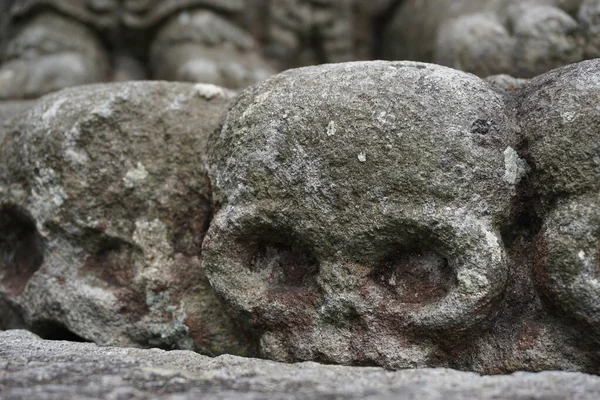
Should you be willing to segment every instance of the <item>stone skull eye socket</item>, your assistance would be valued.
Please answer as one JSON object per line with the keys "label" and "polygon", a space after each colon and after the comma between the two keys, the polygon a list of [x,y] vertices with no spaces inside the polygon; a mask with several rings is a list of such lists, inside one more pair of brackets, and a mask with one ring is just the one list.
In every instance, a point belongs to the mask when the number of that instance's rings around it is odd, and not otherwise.
{"label": "stone skull eye socket", "polygon": [[4,204],[0,206],[0,284],[6,286],[10,294],[17,295],[22,294],[28,282],[42,265],[44,260],[44,240],[38,231],[34,220],[26,211],[14,205]]}
{"label": "stone skull eye socket", "polygon": [[320,266],[306,245],[296,239],[288,237],[283,237],[275,232],[265,232],[254,240],[251,248],[249,262],[249,269],[263,279],[271,289],[280,289],[289,290],[295,288],[304,288],[313,287],[316,283],[316,278]]}
{"label": "stone skull eye socket", "polygon": [[398,301],[406,303],[429,303],[437,301],[446,296],[456,284],[456,276],[447,259],[433,250],[410,247],[396,250],[378,262],[373,269],[370,276],[373,281],[393,294]]}
{"label": "stone skull eye socket", "polygon": [[332,311],[355,309],[359,315],[369,315],[372,321],[389,321],[390,329],[417,332],[423,335],[438,335],[442,332],[451,332],[453,337],[490,323],[494,319],[507,282],[506,256],[498,233],[476,216],[456,213],[454,209],[443,208],[433,212],[424,213],[419,209],[408,209],[387,219],[385,225],[363,231],[349,238],[348,231],[339,233],[339,238],[320,235],[321,231],[291,227],[292,220],[270,204],[266,206],[230,206],[220,209],[213,221],[203,245],[203,265],[213,290],[242,318],[257,330],[288,328],[310,325],[322,318],[328,319]]}

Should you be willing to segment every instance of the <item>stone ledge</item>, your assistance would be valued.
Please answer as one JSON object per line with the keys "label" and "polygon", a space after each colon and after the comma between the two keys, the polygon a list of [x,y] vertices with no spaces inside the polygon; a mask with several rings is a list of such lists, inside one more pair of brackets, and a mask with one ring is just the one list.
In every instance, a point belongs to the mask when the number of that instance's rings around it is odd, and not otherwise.
{"label": "stone ledge", "polygon": [[94,344],[43,340],[26,330],[0,331],[0,392],[4,400],[17,399],[144,399],[149,398],[172,399],[230,399],[235,398],[264,399],[325,398],[348,399],[540,399],[600,399],[600,377],[578,373],[565,372],[515,373],[510,375],[486,376],[447,369],[426,369],[404,370],[393,372],[378,368],[333,366],[314,363],[284,364],[265,360],[227,356],[212,358],[187,351],[148,350],[129,348],[100,347]]}

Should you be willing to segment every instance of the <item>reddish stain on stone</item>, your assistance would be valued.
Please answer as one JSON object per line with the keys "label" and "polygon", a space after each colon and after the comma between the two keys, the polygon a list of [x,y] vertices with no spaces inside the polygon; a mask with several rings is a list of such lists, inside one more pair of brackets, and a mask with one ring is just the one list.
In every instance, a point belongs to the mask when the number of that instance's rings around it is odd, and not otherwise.
{"label": "reddish stain on stone", "polygon": [[448,264],[447,260],[431,251],[400,251],[388,257],[379,263],[373,270],[370,276],[372,280],[392,294],[395,300],[404,303],[432,303],[446,296],[455,282],[454,273]]}
{"label": "reddish stain on stone", "polygon": [[203,323],[201,319],[195,316],[189,316],[183,321],[188,328],[195,345],[199,348],[208,348],[211,346],[213,337],[214,335],[209,326]]}
{"label": "reddish stain on stone", "polygon": [[81,268],[81,271],[91,273],[106,282],[111,286],[116,287],[130,286],[135,275],[133,255],[131,246],[117,240],[109,240],[101,244],[98,250],[93,254],[88,256],[84,264]]}
{"label": "reddish stain on stone", "polygon": [[98,246],[95,252],[87,257],[80,270],[83,273],[95,276],[107,284],[122,304],[120,312],[134,317],[140,317],[144,315],[149,311],[146,302],[146,298],[144,290],[140,288],[136,288],[135,277],[136,273],[135,268],[135,252],[138,251],[134,246],[122,240],[111,238],[104,238]]}
{"label": "reddish stain on stone", "polygon": [[518,346],[520,350],[528,350],[533,348],[538,341],[543,329],[542,325],[535,323],[529,323],[521,326],[518,337]]}

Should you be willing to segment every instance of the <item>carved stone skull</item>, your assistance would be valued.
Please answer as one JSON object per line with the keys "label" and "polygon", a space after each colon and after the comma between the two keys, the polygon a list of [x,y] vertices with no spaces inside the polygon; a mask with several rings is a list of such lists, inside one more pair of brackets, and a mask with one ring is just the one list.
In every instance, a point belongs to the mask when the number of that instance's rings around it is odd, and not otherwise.
{"label": "carved stone skull", "polygon": [[534,79],[525,93],[519,113],[519,120],[530,144],[529,155],[531,162],[535,167],[533,181],[540,198],[539,212],[545,222],[537,237],[537,255],[536,271],[539,291],[549,309],[562,320],[579,327],[585,341],[595,342],[596,352],[600,341],[600,104],[599,60],[592,60],[564,68]]}
{"label": "carved stone skull", "polygon": [[69,338],[73,335],[104,345],[139,346],[191,349],[206,353],[243,353],[246,344],[220,306],[200,268],[201,244],[211,216],[209,183],[203,163],[206,140],[210,131],[218,126],[222,114],[231,101],[231,93],[215,86],[157,82],[138,82],[121,84],[86,86],[62,91],[40,99],[6,137],[1,148],[0,187],[0,326],[14,327],[5,314],[11,310],[22,319],[21,325],[48,337]]}
{"label": "carved stone skull", "polygon": [[445,352],[460,339],[484,330],[492,323],[507,280],[507,261],[499,230],[506,219],[523,164],[512,147],[516,136],[502,96],[477,77],[440,66],[409,62],[366,62],[319,66],[288,71],[246,90],[237,100],[220,131],[209,140],[209,167],[216,213],[203,246],[203,265],[213,288],[235,314],[259,338],[262,355],[279,360],[315,360],[334,363],[404,367],[449,365]]}

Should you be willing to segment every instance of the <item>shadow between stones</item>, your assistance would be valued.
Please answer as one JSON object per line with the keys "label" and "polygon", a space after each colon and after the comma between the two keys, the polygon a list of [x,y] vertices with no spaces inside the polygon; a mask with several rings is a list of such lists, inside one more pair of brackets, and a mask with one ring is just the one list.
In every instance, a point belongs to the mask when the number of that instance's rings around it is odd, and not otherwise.
{"label": "shadow between stones", "polygon": [[45,321],[34,324],[31,330],[34,333],[46,340],[62,341],[79,342],[91,342],[73,332],[61,323],[53,321]]}

